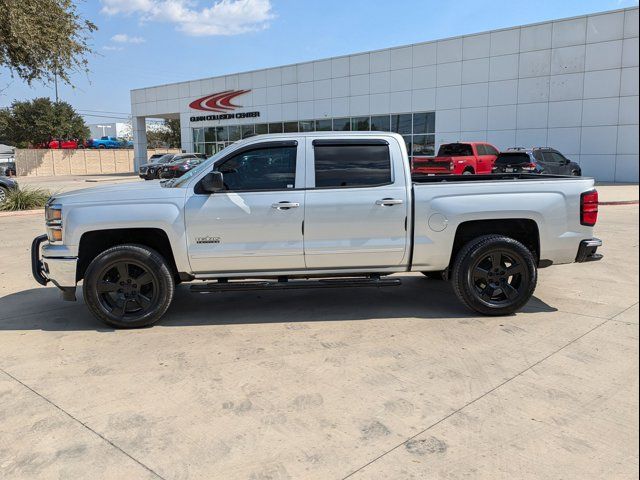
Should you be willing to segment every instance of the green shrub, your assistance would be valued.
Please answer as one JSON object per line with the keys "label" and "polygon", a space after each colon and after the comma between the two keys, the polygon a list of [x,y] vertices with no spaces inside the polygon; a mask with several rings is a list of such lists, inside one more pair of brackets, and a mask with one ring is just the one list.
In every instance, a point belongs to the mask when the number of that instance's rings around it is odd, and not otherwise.
{"label": "green shrub", "polygon": [[13,211],[43,208],[51,195],[51,192],[40,188],[28,188],[15,189],[6,191],[6,197],[4,202],[0,203],[0,211]]}

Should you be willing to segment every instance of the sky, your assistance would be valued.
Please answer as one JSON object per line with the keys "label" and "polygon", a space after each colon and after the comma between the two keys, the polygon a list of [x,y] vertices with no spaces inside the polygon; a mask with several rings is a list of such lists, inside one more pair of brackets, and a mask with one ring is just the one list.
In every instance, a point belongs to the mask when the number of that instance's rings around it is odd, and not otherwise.
{"label": "sky", "polygon": [[[89,56],[89,74],[77,73],[72,76],[73,87],[59,86],[59,98],[69,102],[84,116],[87,123],[122,121],[130,114],[130,89],[247,71],[396,46],[638,5],[638,0],[517,0],[499,1],[367,0],[84,0],[76,3],[81,14],[99,27],[92,37],[91,46],[95,53]],[[5,107],[15,100],[26,100],[41,96],[55,97],[53,86],[36,83],[30,87],[0,67],[0,107]]]}

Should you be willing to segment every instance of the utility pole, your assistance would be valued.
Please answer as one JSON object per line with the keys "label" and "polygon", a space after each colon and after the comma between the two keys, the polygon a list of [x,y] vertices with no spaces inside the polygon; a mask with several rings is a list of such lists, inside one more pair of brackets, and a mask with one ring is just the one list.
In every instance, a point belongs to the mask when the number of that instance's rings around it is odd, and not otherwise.
{"label": "utility pole", "polygon": [[58,93],[58,86],[57,77],[57,73],[58,72],[54,71],[54,77],[55,95],[55,101],[57,104],[59,100]]}

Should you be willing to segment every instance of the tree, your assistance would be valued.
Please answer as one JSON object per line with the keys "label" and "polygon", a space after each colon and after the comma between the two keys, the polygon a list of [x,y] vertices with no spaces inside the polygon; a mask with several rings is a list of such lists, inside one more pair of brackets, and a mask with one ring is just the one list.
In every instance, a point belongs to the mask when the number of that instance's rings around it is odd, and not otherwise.
{"label": "tree", "polygon": [[56,76],[69,85],[71,73],[78,71],[88,72],[86,56],[93,52],[88,44],[90,34],[98,28],[93,23],[82,18],[71,0],[0,0],[0,66],[6,66],[20,78],[30,84],[35,80],[51,82]]}
{"label": "tree", "polygon": [[82,117],[76,113],[72,106],[65,102],[53,102],[48,98],[37,98],[31,101],[14,101],[10,108],[6,121],[6,132],[0,132],[0,137],[8,138],[12,143],[18,146],[32,146],[48,142],[53,139],[86,139],[91,134]]}
{"label": "tree", "polygon": [[0,143],[10,143],[8,135],[8,130],[9,120],[11,115],[9,109],[5,108],[0,108]]}
{"label": "tree", "polygon": [[177,119],[171,119],[169,120],[165,120],[163,124],[154,128],[147,128],[147,144],[149,148],[180,148],[181,144],[180,121]]}

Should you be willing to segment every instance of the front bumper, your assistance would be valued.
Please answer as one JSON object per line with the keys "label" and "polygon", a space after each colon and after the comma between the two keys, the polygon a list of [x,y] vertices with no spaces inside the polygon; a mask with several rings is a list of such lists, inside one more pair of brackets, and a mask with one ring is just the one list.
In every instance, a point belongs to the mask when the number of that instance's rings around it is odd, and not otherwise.
{"label": "front bumper", "polygon": [[598,261],[602,259],[604,255],[596,253],[598,248],[603,244],[602,240],[595,238],[590,239],[581,241],[577,255],[575,261],[579,263]]}
{"label": "front bumper", "polygon": [[48,240],[46,234],[35,238],[32,243],[31,250],[31,260],[32,274],[35,280],[40,284],[44,286],[51,282],[63,291],[63,297],[68,300],[75,300],[77,257],[41,257],[41,245]]}

